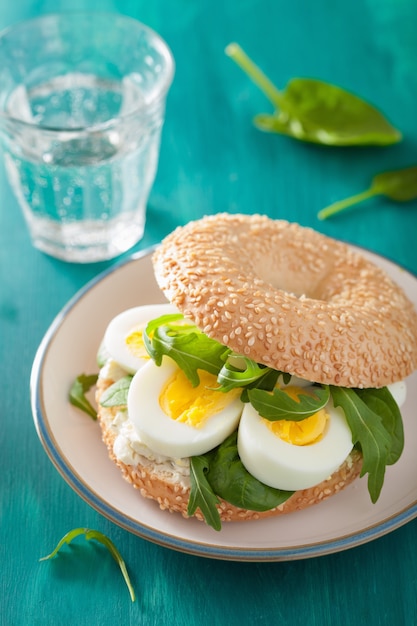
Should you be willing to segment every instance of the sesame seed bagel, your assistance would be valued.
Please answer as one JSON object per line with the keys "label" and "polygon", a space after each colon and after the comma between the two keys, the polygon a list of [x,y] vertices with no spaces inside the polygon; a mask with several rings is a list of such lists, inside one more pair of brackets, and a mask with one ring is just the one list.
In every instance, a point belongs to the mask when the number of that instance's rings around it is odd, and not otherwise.
{"label": "sesame seed bagel", "polygon": [[258,215],[217,214],[192,222],[168,235],[154,253],[153,261],[156,280],[169,301],[206,334],[239,353],[248,356],[257,362],[314,382],[347,387],[381,387],[404,379],[417,368],[417,312],[400,287],[396,285],[384,271],[345,244],[299,225]]}
{"label": "sesame seed bagel", "polygon": [[[116,417],[119,407],[105,408],[99,404],[102,392],[115,381],[104,378],[99,378],[96,391],[96,398],[98,406],[98,418],[102,433],[102,438],[107,447],[110,459],[116,464],[121,471],[124,478],[138,490],[142,496],[156,501],[162,510],[180,513],[183,517],[188,518],[187,510],[190,493],[189,478],[179,481],[174,463],[172,472],[167,472],[165,466],[162,470],[157,463],[148,461],[140,458],[136,464],[128,464],[120,460],[115,453],[115,442],[119,432],[119,428]],[[327,479],[314,487],[298,491],[284,503],[268,511],[260,512],[244,509],[234,506],[221,499],[218,508],[221,522],[240,521],[251,521],[298,511],[323,501],[339,492],[355,480],[360,474],[362,463],[362,455],[354,448],[353,451],[339,469]],[[201,512],[197,509],[195,516],[198,520],[203,521]]]}

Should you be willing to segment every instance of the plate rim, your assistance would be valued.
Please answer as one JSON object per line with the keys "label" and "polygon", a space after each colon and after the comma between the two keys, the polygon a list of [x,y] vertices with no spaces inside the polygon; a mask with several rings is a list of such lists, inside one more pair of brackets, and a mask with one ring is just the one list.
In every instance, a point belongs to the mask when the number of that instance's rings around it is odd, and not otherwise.
{"label": "plate rim", "polygon": [[[62,454],[54,440],[43,405],[41,384],[43,368],[47,359],[49,350],[57,333],[74,307],[98,284],[127,265],[137,262],[152,254],[158,244],[154,244],[124,259],[100,272],[77,291],[56,315],[43,337],[36,352],[30,375],[30,395],[32,414],[37,434],[48,457],[61,476],[74,491],[95,510],[109,520],[131,533],[158,545],[192,555],[231,561],[274,562],[306,559],[341,552],[377,539],[401,527],[417,517],[417,500],[381,521],[339,537],[304,545],[276,548],[255,548],[245,547],[239,548],[200,542],[192,539],[184,539],[172,534],[156,530],[120,511],[99,494],[79,476],[76,470]],[[387,257],[368,249],[352,244],[347,244],[352,248],[372,255],[382,260],[387,261],[417,280],[417,276],[405,267]],[[161,510],[162,516],[167,513]]]}

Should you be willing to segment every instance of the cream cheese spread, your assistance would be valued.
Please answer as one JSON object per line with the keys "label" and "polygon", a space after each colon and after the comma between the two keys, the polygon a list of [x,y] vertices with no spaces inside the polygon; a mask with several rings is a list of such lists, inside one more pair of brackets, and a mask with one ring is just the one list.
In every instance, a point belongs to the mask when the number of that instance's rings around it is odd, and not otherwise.
{"label": "cream cheese spread", "polygon": [[[121,409],[115,415],[110,425],[116,436],[113,447],[113,452],[117,460],[127,465],[133,465],[152,466],[152,472],[157,476],[179,484],[185,489],[190,488],[190,467],[188,458],[173,458],[158,454],[153,451],[141,441],[140,437],[129,417],[126,409]],[[107,359],[100,371],[100,378],[110,379],[115,382],[128,374],[113,359]]]}

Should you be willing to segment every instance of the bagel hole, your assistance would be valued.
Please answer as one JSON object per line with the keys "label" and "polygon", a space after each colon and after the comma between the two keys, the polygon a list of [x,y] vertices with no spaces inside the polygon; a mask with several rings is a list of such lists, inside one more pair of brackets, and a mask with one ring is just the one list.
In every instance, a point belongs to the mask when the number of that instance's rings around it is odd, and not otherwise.
{"label": "bagel hole", "polygon": [[293,249],[289,252],[282,247],[278,249],[270,250],[269,254],[252,256],[251,263],[254,276],[270,286],[274,290],[279,290],[297,298],[305,298],[327,302],[333,296],[340,291],[340,284],[335,274],[333,264],[329,262],[324,264],[319,253],[307,254],[305,250]]}
{"label": "bagel hole", "polygon": [[284,276],[274,277],[274,280],[266,280],[273,290],[279,290],[284,292],[289,295],[297,298],[322,299],[320,285],[318,286],[314,284],[306,284],[305,279],[301,280],[299,275],[291,274],[288,273]]}

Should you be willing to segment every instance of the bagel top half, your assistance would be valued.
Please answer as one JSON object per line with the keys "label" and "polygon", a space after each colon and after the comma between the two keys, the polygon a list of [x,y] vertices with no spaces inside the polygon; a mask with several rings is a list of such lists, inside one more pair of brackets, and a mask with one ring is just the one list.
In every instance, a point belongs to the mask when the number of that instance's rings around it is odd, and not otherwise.
{"label": "bagel top half", "polygon": [[246,355],[257,362],[317,383],[349,387],[382,387],[405,378],[417,368],[417,314],[413,305],[399,286],[381,269],[345,244],[305,227],[259,215],[217,214],[200,219],[178,228],[165,238],[154,254],[153,261],[156,280],[169,301],[206,334],[240,354]]}

